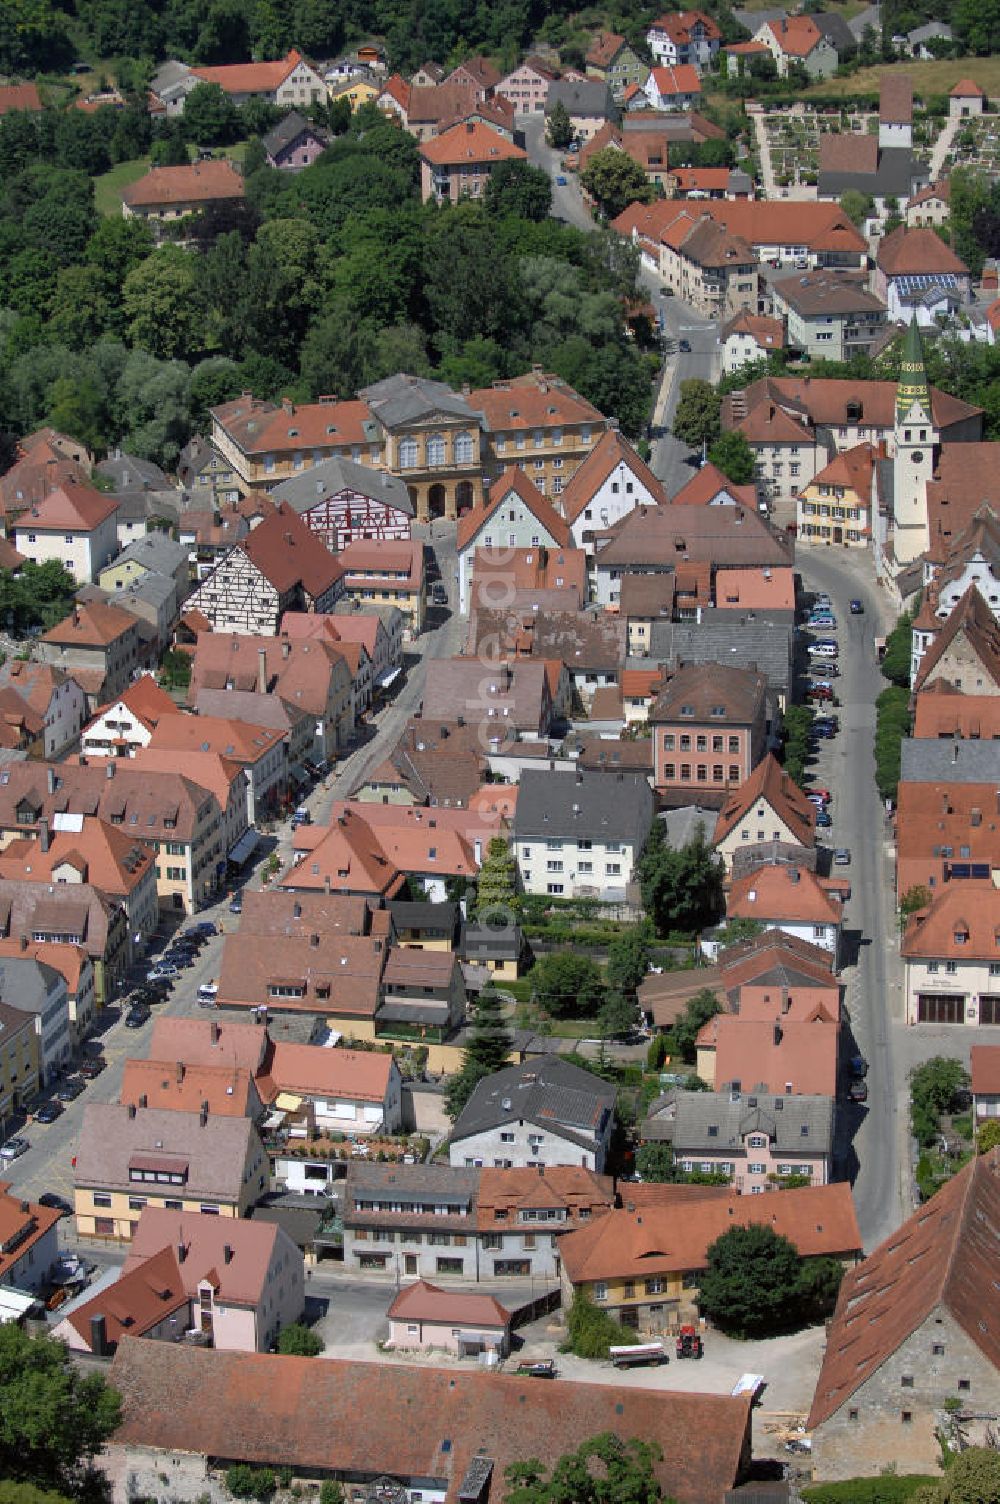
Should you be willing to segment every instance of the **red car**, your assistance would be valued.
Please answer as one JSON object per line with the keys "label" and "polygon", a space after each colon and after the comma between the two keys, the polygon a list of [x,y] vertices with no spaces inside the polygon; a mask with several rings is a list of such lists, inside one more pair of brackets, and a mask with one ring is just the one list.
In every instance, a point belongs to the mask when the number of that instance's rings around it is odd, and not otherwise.
{"label": "red car", "polygon": [[812,685],[807,688],[805,697],[807,700],[824,701],[832,701],[834,698],[833,690],[825,685]]}
{"label": "red car", "polygon": [[807,796],[812,802],[818,801],[824,805],[828,804],[831,800],[832,796],[829,790],[821,787],[809,789]]}

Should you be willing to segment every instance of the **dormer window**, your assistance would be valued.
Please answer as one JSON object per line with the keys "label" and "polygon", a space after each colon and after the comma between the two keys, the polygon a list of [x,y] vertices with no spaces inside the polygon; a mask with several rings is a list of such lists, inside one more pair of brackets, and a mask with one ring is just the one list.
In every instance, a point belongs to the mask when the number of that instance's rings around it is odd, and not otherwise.
{"label": "dormer window", "polygon": [[967,944],[969,939],[969,932],[967,928],[961,927],[956,927],[953,937],[955,945],[959,946],[963,946]]}
{"label": "dormer window", "polygon": [[681,716],[686,717],[693,717],[694,713],[694,708],[691,704],[681,705],[680,712]]}

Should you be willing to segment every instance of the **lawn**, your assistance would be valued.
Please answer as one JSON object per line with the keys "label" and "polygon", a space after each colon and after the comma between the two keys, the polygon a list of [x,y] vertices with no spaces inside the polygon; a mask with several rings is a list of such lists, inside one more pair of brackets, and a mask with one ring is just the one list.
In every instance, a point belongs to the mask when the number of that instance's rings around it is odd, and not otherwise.
{"label": "lawn", "polygon": [[912,76],[916,96],[945,95],[961,79],[968,77],[980,85],[991,98],[1000,94],[1000,56],[963,58],[956,60],[913,61],[862,68],[849,77],[834,77],[818,81],[805,90],[803,96],[832,96],[849,97],[857,94],[877,94],[881,77],[886,74],[904,73]]}
{"label": "lawn", "polygon": [[107,217],[120,216],[122,212],[121,194],[123,189],[143,176],[149,170],[150,162],[148,156],[119,163],[106,173],[94,179],[95,205],[99,213]]}

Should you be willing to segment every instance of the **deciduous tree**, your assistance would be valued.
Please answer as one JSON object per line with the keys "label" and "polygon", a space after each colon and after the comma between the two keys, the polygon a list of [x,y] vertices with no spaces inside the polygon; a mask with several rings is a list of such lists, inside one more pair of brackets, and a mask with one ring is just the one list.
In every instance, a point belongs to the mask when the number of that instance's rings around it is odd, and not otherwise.
{"label": "deciduous tree", "polygon": [[84,1374],[73,1364],[66,1346],[46,1336],[30,1337],[13,1323],[0,1326],[0,1475],[7,1481],[27,1483],[71,1497],[83,1493],[94,1456],[119,1424],[121,1399],[100,1374]]}
{"label": "deciduous tree", "polygon": [[542,957],[531,972],[532,996],[535,1002],[553,1018],[589,1017],[596,1013],[604,1000],[604,984],[599,968],[589,957],[569,951],[556,951]]}
{"label": "deciduous tree", "polygon": [[632,203],[651,203],[657,194],[655,188],[637,162],[625,152],[616,148],[607,148],[593,155],[581,174],[581,183],[594,200],[602,214],[609,220],[615,219]]}
{"label": "deciduous tree", "polygon": [[720,434],[708,450],[708,459],[736,486],[750,485],[755,479],[756,456],[744,434],[738,430],[730,430]]}
{"label": "deciduous tree", "polygon": [[546,126],[546,134],[550,145],[558,150],[564,150],[573,138],[573,128],[568,111],[562,100],[557,100],[548,115]]}
{"label": "deciduous tree", "polygon": [[637,866],[637,875],[641,886],[643,905],[661,935],[675,931],[691,933],[717,921],[723,912],[722,893],[723,865],[708,846],[701,826],[691,842],[678,849],[668,844],[663,821],[655,820]]}
{"label": "deciduous tree", "polygon": [[704,444],[714,444],[720,433],[720,417],[721,399],[711,384],[699,379],[688,379],[681,383],[678,402],[672,426],[673,435],[692,448],[700,448]]}
{"label": "deciduous tree", "polygon": [[[534,1459],[513,1464],[507,1470],[506,1504],[659,1504],[666,1504],[654,1470],[662,1455],[655,1444],[636,1439],[623,1440],[607,1431],[587,1441],[576,1451],[560,1457],[546,1477],[546,1464]],[[607,1334],[603,1346],[605,1356],[608,1345],[634,1345],[638,1340],[637,1335],[612,1320],[607,1314],[595,1308],[595,1318],[602,1318]],[[599,1323],[592,1319],[595,1330]]]}

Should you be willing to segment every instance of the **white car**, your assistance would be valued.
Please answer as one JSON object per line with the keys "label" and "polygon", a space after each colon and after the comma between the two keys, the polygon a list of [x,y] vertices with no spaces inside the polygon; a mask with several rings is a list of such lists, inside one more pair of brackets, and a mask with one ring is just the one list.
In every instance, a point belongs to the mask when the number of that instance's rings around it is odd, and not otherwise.
{"label": "white car", "polygon": [[837,656],[838,650],[837,645],[833,643],[821,642],[812,644],[808,647],[807,651],[810,656],[832,658]]}
{"label": "white car", "polygon": [[213,981],[209,981],[200,985],[197,994],[199,998],[208,999],[213,999],[217,997],[219,989],[217,984]]}

